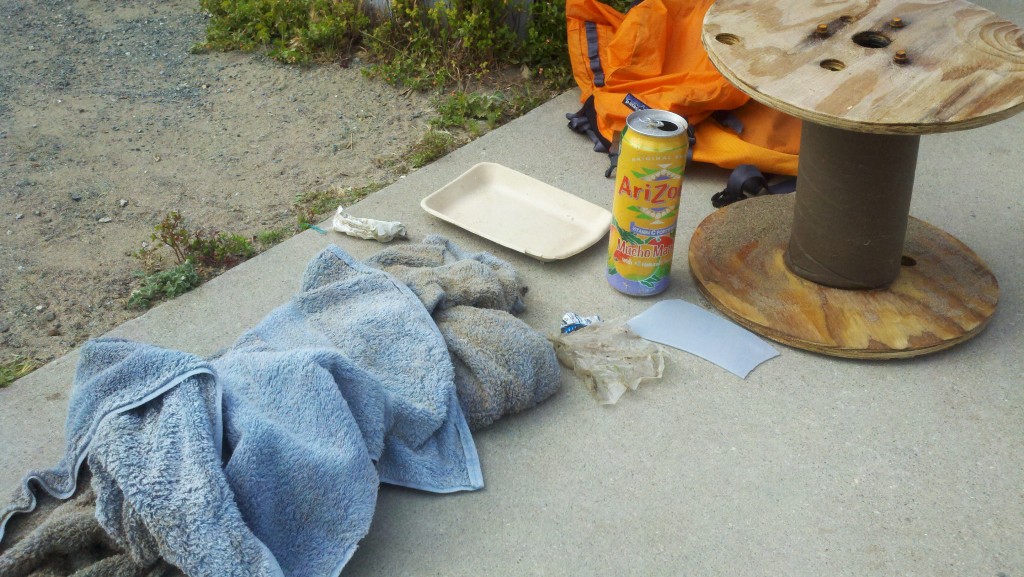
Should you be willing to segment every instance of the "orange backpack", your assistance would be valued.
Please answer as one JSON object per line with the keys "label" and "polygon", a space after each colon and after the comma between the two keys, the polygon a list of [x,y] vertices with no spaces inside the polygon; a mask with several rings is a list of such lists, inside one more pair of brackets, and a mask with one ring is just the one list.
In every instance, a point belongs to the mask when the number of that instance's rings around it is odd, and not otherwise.
{"label": "orange backpack", "polygon": [[686,118],[691,126],[692,160],[732,169],[744,165],[752,165],[766,173],[796,176],[800,134],[800,121],[751,100],[726,80],[711,63],[701,42],[701,31],[704,15],[715,0],[640,0],[624,14],[597,0],[566,0],[568,44],[574,77],[581,90],[582,110],[567,116],[573,129],[591,137],[598,151],[616,153],[613,143],[624,127],[626,117],[635,110],[646,108],[669,110]]}

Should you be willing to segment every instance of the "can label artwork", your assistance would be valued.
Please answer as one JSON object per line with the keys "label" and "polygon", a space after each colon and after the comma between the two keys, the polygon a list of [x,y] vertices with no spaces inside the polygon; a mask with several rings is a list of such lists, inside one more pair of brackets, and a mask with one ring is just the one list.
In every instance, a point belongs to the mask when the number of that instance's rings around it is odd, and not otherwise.
{"label": "can label artwork", "polygon": [[622,135],[616,173],[607,274],[608,283],[620,292],[637,296],[649,296],[664,292],[669,284],[682,182],[688,145],[686,120],[672,112],[650,109],[630,113]]}

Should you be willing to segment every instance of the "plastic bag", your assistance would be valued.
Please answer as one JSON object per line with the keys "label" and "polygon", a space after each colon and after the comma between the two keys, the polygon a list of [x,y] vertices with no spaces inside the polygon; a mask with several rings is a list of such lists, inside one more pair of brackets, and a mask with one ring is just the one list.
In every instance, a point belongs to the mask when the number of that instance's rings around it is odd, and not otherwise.
{"label": "plastic bag", "polygon": [[656,344],[638,337],[623,324],[596,322],[572,332],[551,337],[558,360],[582,379],[600,404],[615,404],[627,389],[636,390],[642,380],[662,378],[664,366],[662,349]]}
{"label": "plastic bag", "polygon": [[396,237],[407,238],[406,228],[402,223],[376,220],[367,218],[355,217],[346,212],[343,206],[339,206],[332,222],[334,230],[348,235],[364,239],[372,239],[381,242],[389,242]]}

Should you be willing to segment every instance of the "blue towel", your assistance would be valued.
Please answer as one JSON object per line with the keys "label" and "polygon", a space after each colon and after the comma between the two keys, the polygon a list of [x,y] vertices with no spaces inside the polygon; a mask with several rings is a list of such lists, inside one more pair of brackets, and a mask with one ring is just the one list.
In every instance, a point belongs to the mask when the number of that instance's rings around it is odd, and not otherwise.
{"label": "blue towel", "polygon": [[105,530],[136,559],[145,563],[160,556],[192,576],[337,576],[370,526],[380,481],[437,492],[478,489],[483,484],[478,457],[456,394],[453,366],[443,337],[416,295],[389,274],[357,262],[334,246],[309,263],[300,293],[217,357],[206,361],[187,354],[115,339],[98,339],[84,345],[66,422],[66,454],[56,469],[28,474],[9,506],[0,510],[0,539],[9,516],[35,508],[35,486],[63,499],[74,493],[80,464],[87,458],[97,498],[97,518]]}

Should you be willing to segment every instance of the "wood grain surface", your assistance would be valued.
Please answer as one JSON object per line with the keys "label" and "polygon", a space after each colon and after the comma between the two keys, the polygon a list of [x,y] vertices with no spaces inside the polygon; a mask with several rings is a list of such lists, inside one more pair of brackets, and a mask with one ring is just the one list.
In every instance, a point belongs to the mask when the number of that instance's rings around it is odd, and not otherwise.
{"label": "wood grain surface", "polygon": [[[965,0],[790,0],[718,0],[706,15],[702,40],[712,61],[726,78],[753,98],[769,106],[805,120],[847,130],[893,134],[922,134],[967,129],[1002,120],[1024,109],[1024,33],[1019,26]],[[898,50],[906,52],[906,63],[896,63]]]}
{"label": "wood grain surface", "polygon": [[911,357],[947,349],[980,333],[996,310],[999,294],[998,282],[983,261],[965,245],[943,231],[917,219],[910,218],[902,271],[888,288],[869,290],[845,290],[823,286],[799,277],[788,270],[783,259],[789,237],[789,227],[793,206],[793,195],[752,198],[720,209],[705,219],[695,231],[689,249],[690,270],[699,288],[721,312],[757,333],[790,346],[834,356],[865,359],[885,359]]}

